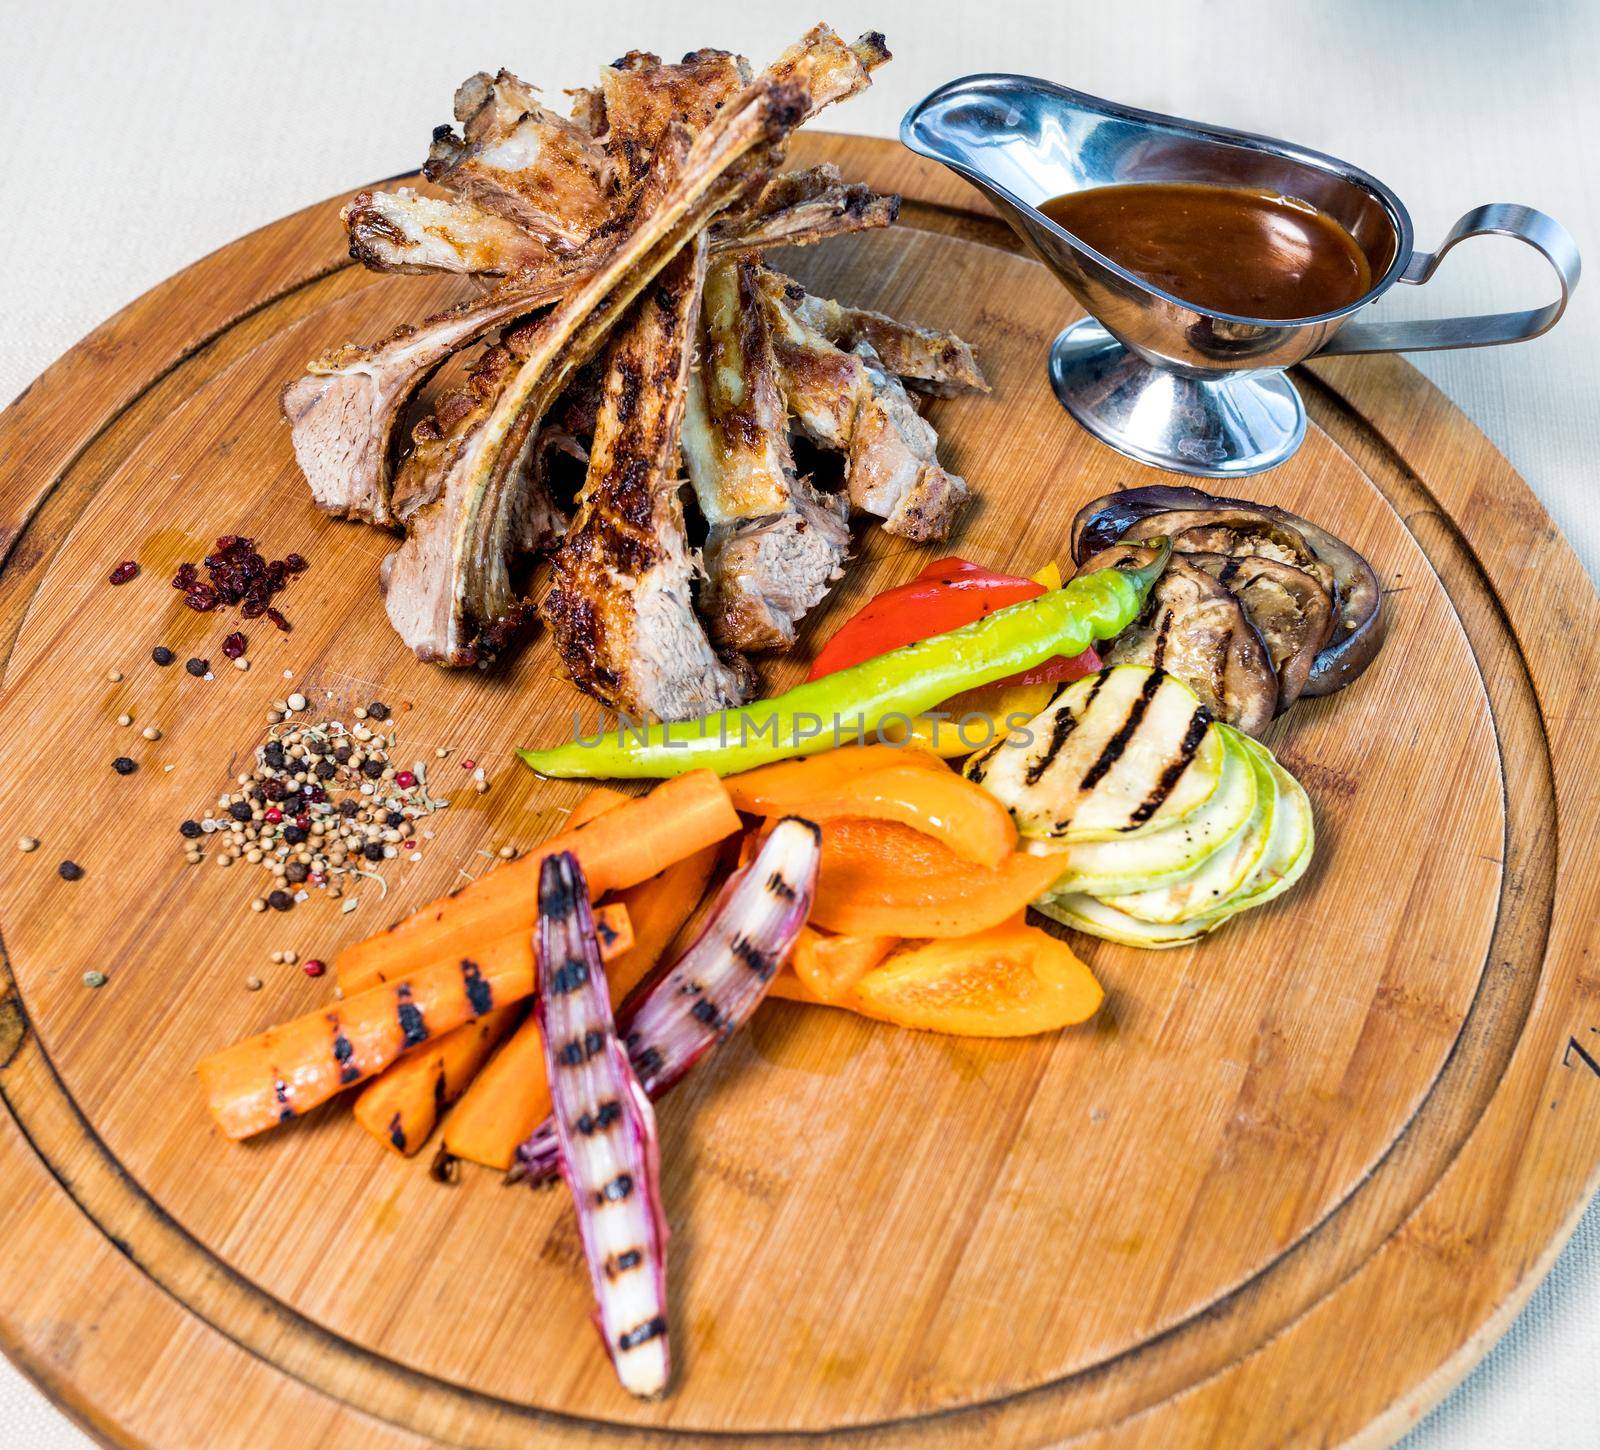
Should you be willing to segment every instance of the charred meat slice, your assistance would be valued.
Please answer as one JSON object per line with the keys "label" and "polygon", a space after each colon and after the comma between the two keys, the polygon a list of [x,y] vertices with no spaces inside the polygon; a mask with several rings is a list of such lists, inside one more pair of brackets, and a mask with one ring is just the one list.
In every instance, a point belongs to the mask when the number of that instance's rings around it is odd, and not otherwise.
{"label": "charred meat slice", "polygon": [[1333,601],[1326,590],[1311,575],[1291,565],[1263,557],[1240,557],[1203,553],[1186,554],[1186,561],[1215,578],[1237,597],[1262,640],[1278,678],[1278,714],[1289,708],[1302,692],[1315,658],[1331,635],[1334,625]]}
{"label": "charred meat slice", "polygon": [[1139,620],[1119,636],[1104,657],[1111,664],[1134,663],[1163,669],[1190,686],[1217,718],[1255,736],[1274,718],[1279,687],[1264,645],[1237,600],[1226,587],[1176,553],[1153,589]]}
{"label": "charred meat slice", "polygon": [[702,606],[712,637],[729,648],[750,651],[788,649],[794,642],[797,622],[816,605],[840,576],[850,541],[844,499],[815,490],[806,479],[794,480],[789,501],[781,512],[745,520],[733,521],[713,527],[704,549],[708,584]]}
{"label": "charred meat slice", "polygon": [[772,288],[762,287],[763,305],[772,323],[780,386],[801,429],[820,446],[845,453],[845,478],[851,507],[881,517],[885,530],[921,542],[946,538],[969,493],[964,480],[943,470],[936,458],[937,434],[915,409],[903,386],[884,367],[869,342],[862,341],[846,353],[799,319]]}
{"label": "charred meat slice", "polygon": [[509,573],[523,472],[517,466],[546,412],[578,370],[595,356],[622,314],[749,178],[736,169],[741,159],[781,138],[804,111],[805,91],[758,82],[691,142],[680,131],[658,148],[654,170],[626,208],[597,233],[585,251],[581,278],[534,328],[524,359],[499,386],[491,406],[472,409],[421,466],[438,470],[443,483],[414,490],[434,497],[411,517],[411,535],[386,567],[386,600],[391,620],[419,657],[455,665],[475,664],[527,611]]}
{"label": "charred meat slice", "polygon": [[492,292],[431,317],[418,326],[403,326],[374,346],[349,344],[308,364],[307,374],[287,384],[280,403],[290,424],[295,455],[318,506],[331,514],[387,526],[397,521],[390,504],[393,446],[402,415],[420,388],[452,354],[543,305],[565,290],[566,281],[508,281]]}
{"label": "charred meat slice", "polygon": [[540,105],[534,89],[503,69],[495,77],[482,72],[465,81],[455,95],[455,118],[463,126],[460,137],[448,125],[437,129],[424,171],[426,178],[513,222],[556,249],[571,249],[584,240],[609,214],[613,194],[611,162],[594,138],[579,126]]}
{"label": "charred meat slice", "polygon": [[706,584],[704,610],[713,639],[728,649],[786,649],[793,641],[798,620],[821,599],[840,572],[849,541],[843,501],[819,493],[796,477],[788,440],[786,406],[780,390],[768,314],[758,303],[753,265],[728,261],[713,266],[707,285],[701,365],[693,381],[682,433],[683,453],[710,531],[705,550]]}
{"label": "charred meat slice", "polygon": [[715,654],[693,610],[693,568],[675,476],[678,432],[690,371],[708,246],[703,235],[663,272],[612,344],[589,471],[572,526],[554,560],[554,580],[541,610],[570,679],[602,704],[633,717],[674,721],[692,718],[742,702],[749,679]]}
{"label": "charred meat slice", "polygon": [[372,271],[402,273],[442,272],[498,277],[552,265],[551,248],[520,226],[461,199],[425,196],[407,187],[391,192],[361,192],[340,213],[350,239],[350,255]]}
{"label": "charred meat slice", "polygon": [[751,79],[748,63],[726,52],[708,49],[690,53],[678,64],[663,64],[657,55],[634,51],[602,70],[599,94],[605,123],[599,137],[624,186],[640,179],[649,171],[651,154],[669,127],[677,124],[695,132],[703,128],[725,104],[740,93]]}
{"label": "charred meat slice", "polygon": [[917,390],[940,396],[952,396],[967,391],[990,392],[970,345],[954,334],[907,323],[877,312],[845,306],[835,301],[810,295],[794,280],[769,270],[762,273],[763,286],[777,294],[801,322],[835,345],[848,351],[864,341],[874,349],[886,369]]}

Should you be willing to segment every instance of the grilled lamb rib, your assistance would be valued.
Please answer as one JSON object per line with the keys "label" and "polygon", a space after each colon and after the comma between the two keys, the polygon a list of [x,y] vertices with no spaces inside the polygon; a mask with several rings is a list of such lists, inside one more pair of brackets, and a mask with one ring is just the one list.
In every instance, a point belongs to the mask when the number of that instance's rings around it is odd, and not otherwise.
{"label": "grilled lamb rib", "polygon": [[754,265],[726,260],[714,266],[707,282],[701,366],[693,384],[682,432],[683,451],[700,506],[710,528],[705,550],[707,581],[703,607],[713,639],[724,647],[742,650],[783,649],[793,643],[797,621],[821,599],[840,572],[849,541],[844,501],[819,493],[795,475],[768,317],[759,302]]}
{"label": "grilled lamb rib", "polygon": [[775,293],[799,321],[836,346],[849,351],[864,342],[871,346],[885,369],[918,391],[946,397],[969,391],[990,392],[970,345],[954,334],[907,323],[878,312],[853,308],[808,293],[798,282],[765,268],[761,277],[763,287]]}
{"label": "grilled lamb rib", "polygon": [[466,80],[455,94],[454,115],[463,126],[460,138],[448,125],[437,128],[424,171],[426,178],[521,226],[555,249],[572,249],[585,240],[608,215],[614,193],[612,163],[596,140],[573,122],[541,106],[533,89],[503,69],[495,77],[482,72]]}
{"label": "grilled lamb rib", "polygon": [[936,458],[937,435],[912,403],[899,379],[888,372],[869,341],[861,340],[848,352],[834,346],[815,328],[806,324],[789,306],[776,274],[769,274],[758,290],[771,324],[780,386],[802,430],[821,447],[844,452],[846,486],[852,508],[881,517],[885,530],[919,542],[945,539],[969,493],[965,480],[942,469]]}
{"label": "grilled lamb rib", "polygon": [[588,473],[574,520],[553,563],[553,584],[540,610],[571,680],[602,704],[636,718],[683,720],[739,703],[747,696],[750,676],[717,656],[693,609],[695,564],[687,542],[676,473],[679,431],[691,366],[709,247],[703,234],[663,272],[612,344]]}
{"label": "grilled lamb rib", "polygon": [[739,190],[750,186],[752,171],[805,112],[806,92],[800,84],[778,86],[761,78],[692,140],[676,128],[658,149],[652,172],[625,208],[602,226],[581,252],[580,278],[550,312],[533,324],[526,355],[484,401],[465,412],[423,457],[408,460],[406,470],[438,471],[439,481],[407,487],[407,492],[432,496],[410,519],[410,537],[385,565],[386,603],[391,621],[418,657],[452,665],[472,664],[492,650],[527,610],[510,582],[509,561],[525,468],[518,468],[544,414],[576,370],[593,357],[628,306]]}

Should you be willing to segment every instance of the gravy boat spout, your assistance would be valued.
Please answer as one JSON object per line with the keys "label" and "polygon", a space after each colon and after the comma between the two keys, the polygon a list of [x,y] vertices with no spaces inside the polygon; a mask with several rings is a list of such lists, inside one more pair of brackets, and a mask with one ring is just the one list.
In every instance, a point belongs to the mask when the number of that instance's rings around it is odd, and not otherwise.
{"label": "gravy boat spout", "polygon": [[[1222,478],[1259,472],[1291,457],[1305,434],[1305,407],[1284,369],[1314,354],[1417,350],[1491,345],[1538,336],[1557,322],[1580,275],[1579,252],[1566,230],[1543,213],[1513,203],[1480,206],[1461,218],[1435,254],[1415,252],[1410,214],[1392,190],[1358,167],[1296,144],[1140,111],[1031,77],[985,73],[950,82],[924,99],[902,119],[901,140],[912,151],[947,165],[984,193],[1034,253],[1047,264],[1089,316],[1067,328],[1050,349],[1050,375],[1059,400],[1094,435],[1130,457],[1181,473]],[[1042,203],[1080,190],[1133,183],[1182,183],[1238,188],[1306,202],[1343,227],[1364,255],[1373,282],[1364,294],[1334,311],[1288,320],[1255,318],[1200,307],[1130,272],[1043,214]],[[1397,284],[1426,282],[1447,250],[1468,235],[1513,235],[1543,253],[1558,277],[1560,297],[1537,310],[1435,321],[1351,320]]]}

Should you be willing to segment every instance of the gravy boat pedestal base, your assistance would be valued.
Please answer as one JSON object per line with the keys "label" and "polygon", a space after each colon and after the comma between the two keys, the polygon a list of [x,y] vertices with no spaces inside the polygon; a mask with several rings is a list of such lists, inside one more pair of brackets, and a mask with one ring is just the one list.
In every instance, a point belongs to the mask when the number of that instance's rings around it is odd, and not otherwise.
{"label": "gravy boat pedestal base", "polygon": [[1238,477],[1264,471],[1290,458],[1302,443],[1306,427],[1306,412],[1295,385],[1281,372],[1231,374],[1220,378],[1198,378],[1149,363],[1129,349],[1090,316],[1066,328],[1054,341],[1049,357],[1049,377],[1057,399],[1087,431],[1121,453],[1158,468],[1204,477]]}

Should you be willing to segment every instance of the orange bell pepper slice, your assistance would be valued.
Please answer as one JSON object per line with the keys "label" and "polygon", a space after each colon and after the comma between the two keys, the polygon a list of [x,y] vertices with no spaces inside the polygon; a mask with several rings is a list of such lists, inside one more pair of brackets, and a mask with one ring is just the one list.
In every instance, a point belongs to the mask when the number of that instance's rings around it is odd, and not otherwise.
{"label": "orange bell pepper slice", "polygon": [[983,932],[952,940],[935,940],[897,952],[857,981],[848,1005],[906,1028],[977,1037],[1014,1037],[1049,1032],[1085,1021],[1097,1012],[1105,994],[1089,969],[1066,944],[1045,931],[1013,920]]}
{"label": "orange bell pepper slice", "polygon": [[887,957],[901,942],[900,938],[888,935],[862,937],[822,933],[808,926],[802,929],[791,954],[790,967],[810,999],[829,1004],[845,1002],[857,982]]}
{"label": "orange bell pepper slice", "polygon": [[993,927],[1016,915],[1051,886],[1061,872],[1057,859],[1014,852],[996,867],[984,867],[965,859],[939,840],[898,822],[845,816],[821,822],[823,848],[811,923],[827,930],[854,936],[894,935],[911,938],[939,938],[964,936]]}
{"label": "orange bell pepper slice", "polygon": [[942,842],[959,855],[987,867],[999,867],[1014,851],[1018,835],[1010,814],[995,797],[923,753],[875,746],[870,753],[901,758],[863,772],[860,762],[841,758],[870,752],[845,750],[773,765],[728,778],[725,783],[735,808],[744,813],[772,817],[794,814],[818,822],[841,816],[864,817],[900,822]]}

